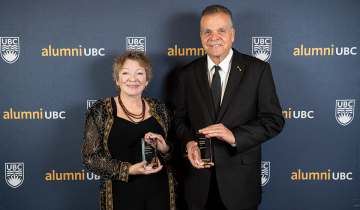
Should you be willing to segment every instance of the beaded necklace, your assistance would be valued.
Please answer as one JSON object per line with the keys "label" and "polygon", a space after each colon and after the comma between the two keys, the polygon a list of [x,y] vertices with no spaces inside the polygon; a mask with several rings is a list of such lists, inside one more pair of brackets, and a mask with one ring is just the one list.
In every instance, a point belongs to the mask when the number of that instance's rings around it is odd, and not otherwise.
{"label": "beaded necklace", "polygon": [[[134,123],[135,124],[136,124],[143,121],[145,116],[145,104],[144,99],[141,98],[142,102],[142,113],[138,115],[132,113],[127,110],[122,101],[120,97],[120,94],[118,97],[119,103],[126,116],[130,119],[130,121]],[[141,121],[137,122],[136,122],[131,118],[137,119],[141,119]]]}

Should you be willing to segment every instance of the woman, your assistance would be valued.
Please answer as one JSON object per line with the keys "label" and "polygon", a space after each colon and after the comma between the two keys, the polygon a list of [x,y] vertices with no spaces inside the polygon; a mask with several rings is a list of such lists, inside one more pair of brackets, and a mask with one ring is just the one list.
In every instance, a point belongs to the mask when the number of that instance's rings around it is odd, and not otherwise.
{"label": "woman", "polygon": [[[101,177],[100,192],[100,210],[131,209],[176,209],[176,190],[177,184],[170,162],[175,150],[174,146],[169,137],[169,131],[171,123],[171,113],[160,100],[141,97],[142,92],[147,90],[147,86],[153,76],[151,60],[144,52],[134,51],[126,51],[115,58],[113,65],[113,77],[120,95],[96,101],[86,112],[82,156],[84,166],[93,173]],[[153,170],[145,170],[146,161],[142,161],[141,138],[157,138],[160,165]]]}

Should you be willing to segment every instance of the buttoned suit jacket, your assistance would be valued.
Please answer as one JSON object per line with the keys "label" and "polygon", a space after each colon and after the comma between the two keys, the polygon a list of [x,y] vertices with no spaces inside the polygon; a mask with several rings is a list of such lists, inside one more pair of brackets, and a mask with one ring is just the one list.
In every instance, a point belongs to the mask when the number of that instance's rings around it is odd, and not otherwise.
{"label": "buttoned suit jacket", "polygon": [[[216,119],[207,72],[207,59],[206,55],[184,66],[179,72],[179,76],[176,110],[173,122],[180,149],[184,148],[188,142],[196,140],[196,131],[211,125],[221,123],[231,131],[235,137],[237,146],[233,147],[229,144],[216,138],[212,138],[212,143],[214,147],[215,168],[218,186],[221,198],[226,208],[231,209],[246,209],[260,204],[262,191],[261,186],[261,144],[279,134],[282,130],[285,124],[269,64],[251,56],[240,53],[234,49],[229,76],[218,117]],[[188,159],[184,158],[185,163],[184,184],[185,198],[188,203],[199,208],[203,208],[207,202],[211,173],[211,169],[197,169],[193,167]]]}

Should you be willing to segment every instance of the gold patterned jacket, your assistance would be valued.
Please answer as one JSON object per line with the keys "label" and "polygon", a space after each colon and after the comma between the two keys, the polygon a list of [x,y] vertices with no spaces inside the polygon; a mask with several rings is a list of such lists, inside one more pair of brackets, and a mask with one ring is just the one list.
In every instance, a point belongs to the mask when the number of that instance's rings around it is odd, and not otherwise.
{"label": "gold patterned jacket", "polygon": [[[111,98],[107,98],[96,101],[86,112],[85,117],[85,127],[83,141],[82,152],[81,150],[83,164],[89,171],[101,177],[100,180],[100,210],[113,210],[112,184],[112,180],[119,180],[127,182],[129,178],[129,169],[131,163],[120,161],[122,160],[113,159],[109,151],[108,144],[108,138],[114,121],[113,110],[113,106],[117,106],[111,103]],[[170,161],[174,155],[175,151],[174,142],[170,136],[171,132],[169,132],[171,126],[172,114],[166,107],[164,103],[156,99],[144,98],[150,107],[151,115],[157,120],[164,130],[166,143],[168,144],[170,148],[169,152],[165,154],[161,154],[164,160],[168,178],[170,199],[170,210],[176,210],[178,205],[177,198],[177,183],[174,170],[171,166]]]}

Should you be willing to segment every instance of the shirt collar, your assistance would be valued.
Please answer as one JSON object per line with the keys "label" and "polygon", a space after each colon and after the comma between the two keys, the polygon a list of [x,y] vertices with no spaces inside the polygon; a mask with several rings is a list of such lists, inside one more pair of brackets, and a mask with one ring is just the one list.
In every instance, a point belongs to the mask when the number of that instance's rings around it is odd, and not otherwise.
{"label": "shirt collar", "polygon": [[[233,51],[234,50],[230,49],[229,54],[227,56],[219,65],[222,71],[224,71],[226,74],[229,70],[229,68],[233,53]],[[214,65],[216,65],[211,59],[209,56],[210,55],[207,55],[208,71],[209,72],[211,71]]]}

